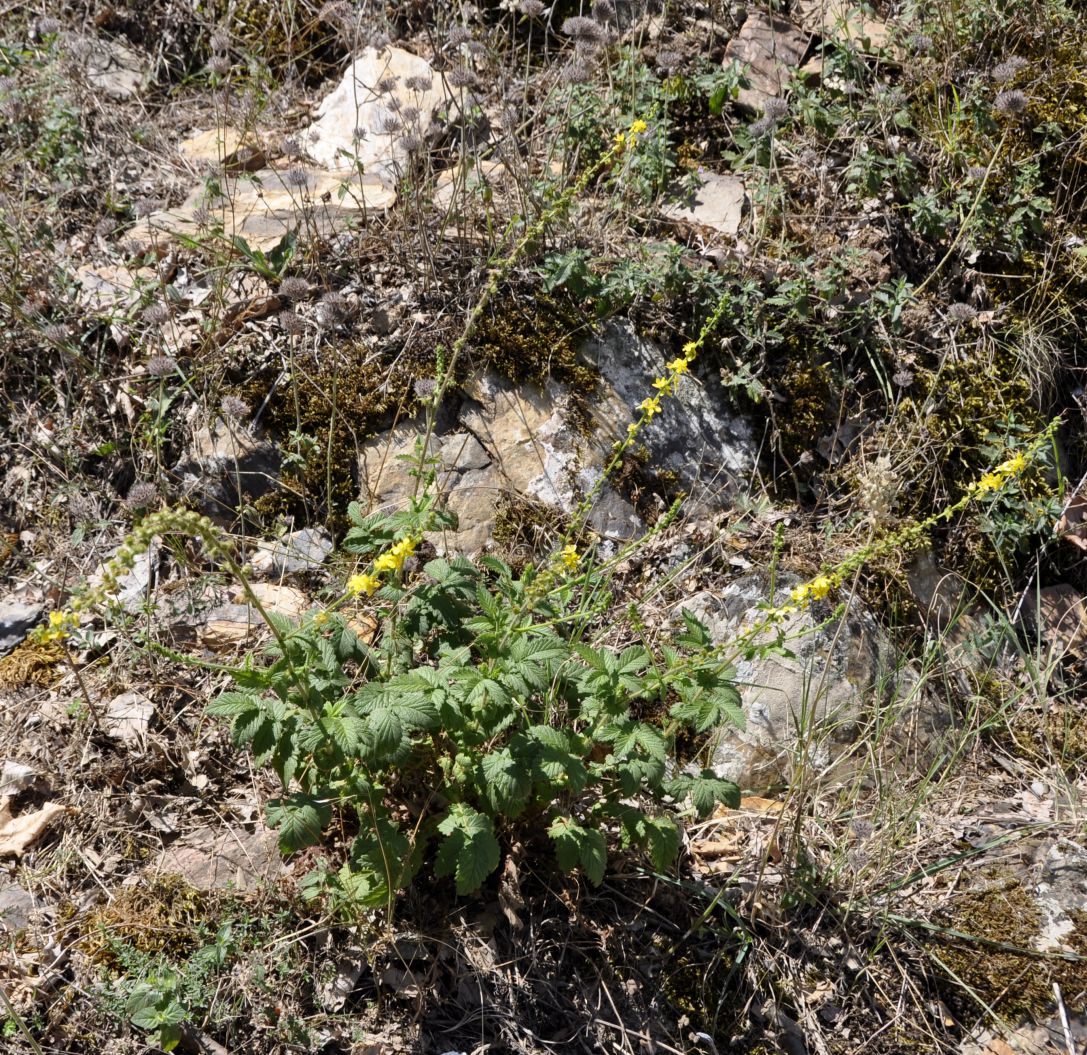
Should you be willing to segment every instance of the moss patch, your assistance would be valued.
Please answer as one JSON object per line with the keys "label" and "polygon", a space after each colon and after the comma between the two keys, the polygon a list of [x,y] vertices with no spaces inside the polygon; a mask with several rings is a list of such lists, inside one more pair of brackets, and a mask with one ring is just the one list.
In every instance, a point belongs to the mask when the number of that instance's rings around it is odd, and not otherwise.
{"label": "moss patch", "polygon": [[[1043,923],[1035,898],[1017,877],[1003,875],[994,869],[979,878],[989,886],[958,897],[940,922],[951,930],[981,940],[974,942],[949,936],[940,942],[938,956],[954,974],[1000,1015],[1012,1021],[1043,1021],[1054,1009],[1052,984],[1057,981],[1068,1006],[1081,1006],[1087,991],[1087,962],[1066,960],[1058,957],[1031,955]],[[977,1013],[976,999],[953,982],[944,998],[962,1017]],[[1087,914],[1079,913],[1076,918],[1077,929],[1066,942],[1079,956],[1087,952]]]}

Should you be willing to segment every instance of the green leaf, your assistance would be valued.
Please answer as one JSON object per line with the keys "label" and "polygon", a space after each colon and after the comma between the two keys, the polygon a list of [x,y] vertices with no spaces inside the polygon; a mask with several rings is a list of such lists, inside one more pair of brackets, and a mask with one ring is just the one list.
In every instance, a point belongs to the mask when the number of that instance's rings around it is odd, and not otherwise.
{"label": "green leaf", "polygon": [[499,866],[500,851],[491,820],[465,803],[453,804],[446,816],[438,825],[439,832],[446,836],[438,850],[435,869],[438,876],[454,874],[457,893],[463,895],[479,889],[486,877]]}
{"label": "green leaf", "polygon": [[493,811],[504,814],[512,818],[518,816],[526,806],[532,787],[531,775],[525,759],[515,757],[509,746],[484,756],[480,765],[482,790]]}
{"label": "green leaf", "polygon": [[593,884],[598,886],[603,880],[606,863],[606,843],[602,831],[582,827],[567,816],[554,819],[548,830],[549,835],[555,843],[556,856],[561,868],[569,873],[579,866]]}
{"label": "green leaf", "polygon": [[218,716],[234,717],[260,709],[261,701],[258,697],[248,693],[229,691],[221,694],[208,704],[207,713]]}
{"label": "green leaf", "polygon": [[665,792],[679,802],[689,798],[700,820],[710,814],[715,804],[720,803],[734,809],[739,807],[740,799],[740,789],[735,783],[717,777],[712,770],[704,770],[698,775],[683,775],[675,778],[664,785]]}
{"label": "green leaf", "polygon": [[323,830],[331,818],[331,809],[328,803],[306,794],[299,792],[269,802],[266,808],[267,821],[271,827],[278,830],[280,847],[284,852],[293,852],[318,843],[321,839]]}
{"label": "green leaf", "polygon": [[584,746],[575,735],[549,726],[537,725],[528,729],[528,735],[536,744],[534,767],[536,780],[559,787],[568,788],[575,793],[581,792],[588,782],[588,774],[583,761]]}
{"label": "green leaf", "polygon": [[375,709],[369,716],[369,733],[373,742],[373,752],[379,757],[397,755],[402,749],[407,739],[397,709],[393,707]]}
{"label": "green leaf", "polygon": [[667,753],[666,743],[660,733],[648,724],[626,720],[611,725],[601,732],[601,739],[613,742],[616,756],[627,757],[640,751],[650,758],[664,760]]}
{"label": "green leaf", "polygon": [[670,708],[670,714],[676,719],[692,726],[699,732],[704,732],[727,721],[743,731],[746,725],[739,692],[732,685],[723,684],[707,692],[696,686],[678,686],[682,698]]}

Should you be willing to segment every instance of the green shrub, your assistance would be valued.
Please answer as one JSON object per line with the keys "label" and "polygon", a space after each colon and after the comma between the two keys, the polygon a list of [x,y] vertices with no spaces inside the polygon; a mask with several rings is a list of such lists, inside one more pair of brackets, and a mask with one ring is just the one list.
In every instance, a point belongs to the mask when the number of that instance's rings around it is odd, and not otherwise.
{"label": "green shrub", "polygon": [[[316,845],[336,815],[354,814],[359,828],[342,869],[310,878],[309,886],[356,907],[386,904],[424,867],[454,878],[459,894],[476,890],[499,865],[503,843],[546,830],[560,866],[600,883],[606,865],[606,833],[615,830],[623,846],[646,849],[657,869],[669,867],[679,847],[679,829],[662,807],[688,801],[702,817],[718,802],[737,803],[739,789],[709,773],[670,771],[669,759],[677,733],[705,732],[723,721],[743,722],[730,670],[716,659],[705,627],[685,612],[683,627],[655,651],[639,643],[622,649],[589,644],[588,619],[579,609],[584,581],[598,573],[569,546],[556,568],[515,573],[499,559],[433,559],[413,571],[398,566],[379,589],[377,576],[358,576],[360,590],[375,591],[380,633],[367,643],[344,612],[320,611],[295,624],[274,615],[278,641],[268,649],[268,664],[235,672],[236,687],[212,702],[211,712],[232,718],[235,742],[251,745],[258,764],[272,767],[284,790],[267,808],[285,851]],[[425,501],[400,514],[363,518],[355,506],[345,548],[364,557],[410,552],[423,531],[449,525],[450,518]]]}

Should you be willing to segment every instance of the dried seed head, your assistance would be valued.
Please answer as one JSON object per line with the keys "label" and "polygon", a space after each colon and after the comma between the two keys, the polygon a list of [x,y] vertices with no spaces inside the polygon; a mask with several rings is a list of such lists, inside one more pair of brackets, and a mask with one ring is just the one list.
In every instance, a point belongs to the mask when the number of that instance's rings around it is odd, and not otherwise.
{"label": "dried seed head", "polygon": [[437,385],[435,380],[431,378],[419,378],[414,381],[413,388],[415,395],[421,400],[428,400],[433,397]]}
{"label": "dried seed head", "polygon": [[229,58],[224,55],[218,54],[212,57],[208,63],[208,70],[213,76],[220,77],[224,77],[230,72],[231,66]]}
{"label": "dried seed head", "polygon": [[250,412],[250,407],[245,401],[238,397],[233,395],[227,395],[223,399],[220,405],[221,415],[229,421],[239,421],[247,417]]}
{"label": "dried seed head", "polygon": [[311,292],[311,286],[305,279],[298,276],[288,276],[281,281],[278,290],[279,295],[285,299],[295,301],[307,298]]}
{"label": "dried seed head", "polygon": [[976,318],[977,312],[973,306],[963,302],[958,302],[950,305],[946,313],[948,321],[955,325],[962,325]]}
{"label": "dried seed head", "polygon": [[44,338],[49,342],[53,344],[58,345],[65,343],[69,336],[69,332],[68,327],[60,323],[53,323],[44,326],[41,332]]}
{"label": "dried seed head", "polygon": [[95,235],[100,238],[107,238],[114,233],[118,226],[118,220],[113,216],[108,214],[100,218],[95,227]]}
{"label": "dried seed head", "polygon": [[293,138],[285,138],[280,145],[280,150],[286,157],[293,158],[298,158],[302,156],[304,152],[302,147],[298,140]]}
{"label": "dried seed head", "polygon": [[990,77],[994,82],[1003,84],[1012,81],[1018,73],[1029,65],[1027,60],[1019,56],[1012,56],[995,66],[990,72]]}
{"label": "dried seed head", "polygon": [[42,37],[56,35],[62,28],[59,20],[51,17],[44,17],[39,20],[37,24],[37,34]]}
{"label": "dried seed head", "polygon": [[756,138],[760,138],[774,131],[777,122],[768,117],[764,116],[755,121],[749,126],[749,130],[752,136]]}
{"label": "dried seed head", "polygon": [[342,327],[350,321],[353,313],[351,303],[342,293],[330,292],[323,297],[317,307],[316,317],[320,327],[328,329]]}
{"label": "dried seed head", "polygon": [[1029,104],[1029,99],[1022,91],[1015,89],[1001,91],[996,97],[994,104],[995,109],[1002,114],[1013,115],[1023,112]]}
{"label": "dried seed head", "polygon": [[149,375],[155,377],[166,377],[175,373],[178,368],[177,360],[172,357],[166,356],[155,356],[148,360],[145,366],[145,372]]}
{"label": "dried seed head", "polygon": [[523,15],[529,18],[535,18],[542,14],[546,6],[541,0],[520,0],[518,7],[519,12]]}
{"label": "dried seed head", "polygon": [[478,79],[475,73],[467,67],[459,66],[451,70],[447,75],[448,84],[456,88],[470,88],[478,85]]}
{"label": "dried seed head", "polygon": [[374,94],[379,95],[384,95],[389,94],[395,90],[399,78],[395,76],[387,76],[378,81],[374,89]]}
{"label": "dried seed head", "polygon": [[574,56],[560,69],[559,76],[560,82],[566,85],[579,85],[587,83],[591,80],[591,69],[588,63],[581,56]]}
{"label": "dried seed head", "polygon": [[379,122],[379,130],[382,134],[389,135],[394,135],[402,130],[403,123],[398,115],[392,113],[388,113]]}
{"label": "dried seed head", "polygon": [[927,53],[932,50],[933,45],[933,41],[931,37],[925,34],[918,33],[911,36],[907,41],[907,45],[911,52],[918,55]]}
{"label": "dried seed head", "polygon": [[901,486],[901,480],[893,470],[890,456],[881,455],[864,465],[858,476],[857,494],[861,507],[865,510],[870,521],[876,525],[885,524],[891,519],[896,498]]}
{"label": "dried seed head", "polygon": [[472,32],[462,26],[455,26],[449,32],[447,36],[446,43],[448,47],[455,48],[472,40]]}
{"label": "dried seed head", "polygon": [[403,136],[400,140],[401,147],[410,154],[414,154],[418,153],[424,149],[425,143],[422,137],[412,133]]}
{"label": "dried seed head", "polygon": [[306,332],[306,325],[304,320],[294,311],[287,310],[280,313],[277,318],[278,324],[283,331],[290,336],[300,336]]}
{"label": "dried seed head", "polygon": [[894,384],[900,388],[907,388],[911,386],[915,380],[915,376],[913,372],[907,368],[903,367],[896,371],[892,378]]}
{"label": "dried seed head", "polygon": [[125,500],[125,505],[132,511],[148,508],[155,502],[158,496],[158,489],[154,483],[144,481],[133,484]]}
{"label": "dried seed head", "polygon": [[580,41],[589,41],[598,45],[605,44],[607,37],[606,32],[598,22],[591,18],[580,16],[575,16],[566,19],[563,23],[561,29],[562,33]]}
{"label": "dried seed head", "polygon": [[779,121],[789,115],[789,107],[785,100],[774,97],[766,100],[763,107],[763,113],[765,117],[775,122]]}
{"label": "dried seed head", "polygon": [[303,166],[297,165],[292,165],[286,170],[284,178],[287,185],[302,188],[306,187],[308,183],[307,174]]}
{"label": "dried seed head", "polygon": [[416,121],[420,115],[420,111],[418,107],[414,106],[405,106],[400,110],[400,115],[405,122],[412,123]]}
{"label": "dried seed head", "polygon": [[405,79],[405,87],[414,92],[422,93],[430,90],[433,83],[432,78],[420,75],[411,75]]}
{"label": "dried seed head", "polygon": [[170,316],[170,310],[167,304],[161,301],[156,301],[147,306],[140,315],[144,322],[152,326],[160,326],[167,322]]}
{"label": "dried seed head", "polygon": [[671,74],[683,64],[683,55],[676,51],[664,50],[659,52],[656,57],[656,67],[666,73]]}
{"label": "dried seed head", "polygon": [[159,200],[148,197],[137,199],[133,204],[133,212],[137,218],[142,218],[147,216],[159,209],[163,203]]}
{"label": "dried seed head", "polygon": [[970,166],[967,171],[967,177],[973,181],[979,181],[985,178],[988,170],[985,166]]}
{"label": "dried seed head", "polygon": [[209,45],[212,51],[218,53],[224,53],[230,48],[230,37],[226,30],[220,28],[213,33],[209,39]]}
{"label": "dried seed head", "polygon": [[351,5],[345,0],[334,0],[325,4],[318,10],[318,19],[329,24],[340,24],[350,20],[352,13]]}
{"label": "dried seed head", "polygon": [[211,223],[212,215],[209,209],[205,206],[199,206],[194,210],[192,215],[195,223],[200,227],[206,227]]}
{"label": "dried seed head", "polygon": [[390,45],[390,37],[385,32],[379,31],[371,35],[369,42],[369,46],[375,50],[381,52]]}
{"label": "dried seed head", "polygon": [[591,10],[592,17],[599,22],[604,23],[616,20],[616,10],[612,0],[594,0]]}

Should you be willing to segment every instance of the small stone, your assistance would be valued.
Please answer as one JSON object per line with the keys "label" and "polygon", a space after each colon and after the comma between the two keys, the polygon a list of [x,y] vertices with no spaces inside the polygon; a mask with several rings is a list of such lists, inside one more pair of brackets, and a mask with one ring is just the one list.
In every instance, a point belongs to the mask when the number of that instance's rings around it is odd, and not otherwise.
{"label": "small stone", "polygon": [[137,691],[129,691],[114,698],[107,706],[103,719],[103,729],[109,736],[138,751],[145,750],[150,721],[154,714],[154,703],[145,695]]}
{"label": "small stone", "polygon": [[24,640],[29,633],[40,620],[43,613],[42,606],[11,599],[0,602],[0,656],[8,653]]}
{"label": "small stone", "polygon": [[30,916],[39,903],[35,897],[16,884],[5,882],[0,885],[0,933],[14,934],[25,929],[29,922]]}
{"label": "small stone", "polygon": [[275,834],[266,830],[252,832],[236,829],[217,830],[205,827],[185,835],[163,852],[155,867],[156,873],[179,875],[193,888],[206,892],[231,888],[238,891],[252,891],[264,882],[273,881],[281,875],[283,868]]}
{"label": "small stone", "polygon": [[0,796],[13,796],[32,786],[38,778],[39,774],[34,768],[11,760],[6,760],[0,768]]}
{"label": "small stone", "polygon": [[285,575],[314,570],[322,564],[332,552],[333,544],[330,535],[322,528],[305,528],[287,535],[283,539],[271,542],[263,541],[249,562],[256,573],[266,578],[276,578]]}
{"label": "small stone", "polygon": [[811,34],[800,30],[790,22],[758,12],[749,14],[739,32],[728,44],[725,51],[725,62],[738,61],[751,86],[740,90],[736,100],[739,106],[753,113],[761,112],[769,98],[781,96],[789,78],[799,65],[807,50]]}
{"label": "small stone", "polygon": [[741,178],[726,174],[705,173],[700,175],[701,184],[698,189],[675,201],[669,202],[662,207],[661,212],[669,220],[702,229],[707,229],[733,239],[738,233],[747,203],[745,184]]}

